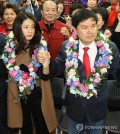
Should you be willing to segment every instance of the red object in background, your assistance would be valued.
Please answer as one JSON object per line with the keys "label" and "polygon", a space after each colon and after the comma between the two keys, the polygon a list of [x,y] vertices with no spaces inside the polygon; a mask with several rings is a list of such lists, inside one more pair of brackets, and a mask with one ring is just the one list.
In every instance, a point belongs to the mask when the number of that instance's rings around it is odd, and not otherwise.
{"label": "red object in background", "polygon": [[0,33],[4,34],[4,35],[8,36],[8,34],[13,30],[11,29],[12,30],[7,29],[7,28],[6,24],[2,24],[4,25],[0,25]]}
{"label": "red object in background", "polygon": [[67,15],[69,14],[69,11],[71,6],[74,1],[72,0],[64,0],[64,5],[65,11],[64,9],[64,14]]}
{"label": "red object in background", "polygon": [[118,12],[116,10],[117,3],[115,4],[110,5],[112,6],[112,9],[110,13],[109,14],[108,22],[106,23],[110,26],[113,26],[114,22],[118,15]]}
{"label": "red object in background", "polygon": [[102,0],[102,2],[107,2],[107,0]]}

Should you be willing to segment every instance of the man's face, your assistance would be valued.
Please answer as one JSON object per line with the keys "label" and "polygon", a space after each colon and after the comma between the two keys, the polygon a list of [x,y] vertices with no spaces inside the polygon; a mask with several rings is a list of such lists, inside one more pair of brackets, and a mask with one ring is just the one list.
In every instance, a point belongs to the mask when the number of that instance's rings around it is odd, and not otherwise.
{"label": "man's face", "polygon": [[79,23],[76,29],[76,32],[79,38],[84,45],[88,46],[95,40],[97,33],[97,26],[96,21],[92,18],[88,18],[88,19],[84,21]]}
{"label": "man's face", "polygon": [[51,1],[46,1],[43,5],[43,9],[42,13],[45,23],[50,24],[48,23],[52,23],[56,20],[57,12],[57,6],[55,2]]}

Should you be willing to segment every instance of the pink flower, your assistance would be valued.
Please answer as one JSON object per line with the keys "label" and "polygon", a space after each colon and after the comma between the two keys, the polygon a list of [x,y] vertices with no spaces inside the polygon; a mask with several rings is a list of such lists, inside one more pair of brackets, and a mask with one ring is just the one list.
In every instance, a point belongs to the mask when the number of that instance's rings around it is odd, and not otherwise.
{"label": "pink flower", "polygon": [[104,58],[108,60],[109,58],[109,56],[104,56]]}
{"label": "pink flower", "polygon": [[102,46],[101,49],[102,51],[106,51],[106,47],[104,46]]}
{"label": "pink flower", "polygon": [[24,79],[28,79],[29,77],[29,73],[27,72],[23,72],[22,77]]}
{"label": "pink flower", "polygon": [[74,83],[75,84],[73,85],[78,87],[80,83],[79,81],[75,81]]}
{"label": "pink flower", "polygon": [[96,44],[98,47],[102,46],[103,45],[102,41],[97,41]]}
{"label": "pink flower", "polygon": [[84,92],[87,92],[88,90],[88,88],[82,84],[79,84],[80,89]]}
{"label": "pink flower", "polygon": [[28,82],[25,84],[29,87],[32,85],[30,84],[32,83]]}
{"label": "pink flower", "polygon": [[71,47],[75,44],[72,42],[70,42],[69,45]]}
{"label": "pink flower", "polygon": [[8,52],[12,52],[12,48],[7,47],[6,49]]}
{"label": "pink flower", "polygon": [[102,62],[98,64],[100,65],[98,66],[103,67],[104,65],[104,63]]}
{"label": "pink flower", "polygon": [[15,59],[11,59],[7,62],[11,64],[15,62]]}
{"label": "pink flower", "polygon": [[34,72],[37,72],[38,68],[34,68]]}
{"label": "pink flower", "polygon": [[75,40],[77,38],[76,34],[72,34],[72,36]]}
{"label": "pink flower", "polygon": [[22,79],[22,84],[27,85],[27,83],[28,83],[26,79]]}
{"label": "pink flower", "polygon": [[66,62],[65,65],[68,69],[71,65],[71,63],[70,62]]}
{"label": "pink flower", "polygon": [[34,65],[30,63],[28,66],[30,68],[34,67],[32,66]]}
{"label": "pink flower", "polygon": [[75,57],[75,59],[78,55],[78,53],[77,52],[73,52],[73,57]]}
{"label": "pink flower", "polygon": [[37,54],[38,53],[36,49],[34,50],[34,54]]}
{"label": "pink flower", "polygon": [[96,79],[95,77],[93,81],[97,83],[99,83],[101,79],[98,77],[96,77]]}
{"label": "pink flower", "polygon": [[11,72],[10,70],[10,75],[13,79],[17,74],[18,72],[14,70],[13,70]]}
{"label": "pink flower", "polygon": [[35,60],[36,59],[35,55],[32,55],[32,59]]}
{"label": "pink flower", "polygon": [[91,72],[95,72],[95,68],[93,68],[92,67]]}
{"label": "pink flower", "polygon": [[67,81],[66,84],[68,86],[70,86],[70,82]]}

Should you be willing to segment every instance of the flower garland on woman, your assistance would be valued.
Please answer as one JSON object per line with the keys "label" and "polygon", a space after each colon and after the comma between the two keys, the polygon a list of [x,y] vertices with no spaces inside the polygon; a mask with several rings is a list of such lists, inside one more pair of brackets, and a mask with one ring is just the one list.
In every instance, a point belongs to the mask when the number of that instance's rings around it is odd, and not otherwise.
{"label": "flower garland on woman", "polygon": [[106,40],[104,36],[104,35],[99,32],[98,31],[97,36],[95,42],[96,42],[96,46],[99,47],[99,57],[97,61],[96,63],[95,61],[95,68],[94,66],[91,70],[91,73],[89,77],[85,80],[81,82],[80,81],[80,77],[77,71],[78,63],[78,48],[77,46],[78,42],[77,37],[74,33],[69,39],[69,41],[66,45],[67,50],[66,51],[67,57],[65,65],[66,67],[66,77],[67,81],[66,83],[70,88],[70,92],[73,94],[77,94],[81,96],[85,97],[88,99],[93,96],[97,96],[97,92],[96,87],[100,86],[102,84],[102,80],[104,80],[106,75],[107,75],[107,68],[109,68],[111,63],[112,57],[112,52],[110,48],[109,47],[109,40]]}
{"label": "flower garland on woman", "polygon": [[[25,134],[32,134],[33,132],[32,120],[34,120],[35,127],[36,131],[36,133],[40,133],[44,134],[45,133],[49,133],[55,129],[57,125],[56,120],[54,107],[51,89],[50,80],[51,75],[49,69],[49,61],[50,57],[47,57],[48,60],[45,62],[38,62],[40,58],[38,56],[38,52],[40,51],[42,56],[44,56],[43,50],[47,53],[47,45],[45,41],[42,37],[41,35],[41,31],[37,20],[36,19],[34,15],[28,12],[24,13],[21,12],[16,18],[13,27],[13,33],[12,33],[7,37],[6,46],[5,46],[2,58],[3,58],[5,64],[8,71],[8,75],[9,81],[8,80],[7,101],[7,108],[8,122],[7,124],[9,128],[21,128],[21,132]],[[51,127],[48,122],[53,122],[54,125]],[[47,109],[48,107],[49,111]]]}
{"label": "flower garland on woman", "polygon": [[14,37],[13,32],[10,32],[8,36],[7,36],[5,48],[3,53],[2,58],[6,66],[6,67],[8,70],[10,78],[10,79],[8,80],[13,81],[18,83],[19,93],[19,97],[26,98],[26,95],[29,95],[34,88],[35,83],[36,85],[36,80],[38,77],[36,73],[38,69],[41,65],[37,60],[37,57],[38,51],[47,50],[47,44],[43,37],[41,37],[41,43],[40,41],[41,45],[40,46],[36,46],[36,49],[34,49],[34,53],[32,55],[30,64],[27,66],[29,71],[29,73],[21,70],[19,66],[16,65],[15,60],[16,56],[15,51],[17,46],[17,42],[14,39]]}

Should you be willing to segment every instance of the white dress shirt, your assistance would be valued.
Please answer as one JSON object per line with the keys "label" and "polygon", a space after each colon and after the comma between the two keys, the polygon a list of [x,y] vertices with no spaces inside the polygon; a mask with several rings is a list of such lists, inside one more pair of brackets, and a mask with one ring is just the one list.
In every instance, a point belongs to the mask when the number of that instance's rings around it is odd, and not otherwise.
{"label": "white dress shirt", "polygon": [[90,65],[92,69],[94,66],[95,59],[97,54],[97,47],[95,41],[93,41],[89,46],[85,46],[79,39],[79,56],[78,57],[82,62],[83,64],[83,62],[84,49],[83,48],[85,47],[89,47],[89,50],[87,52],[89,56],[90,61]]}

